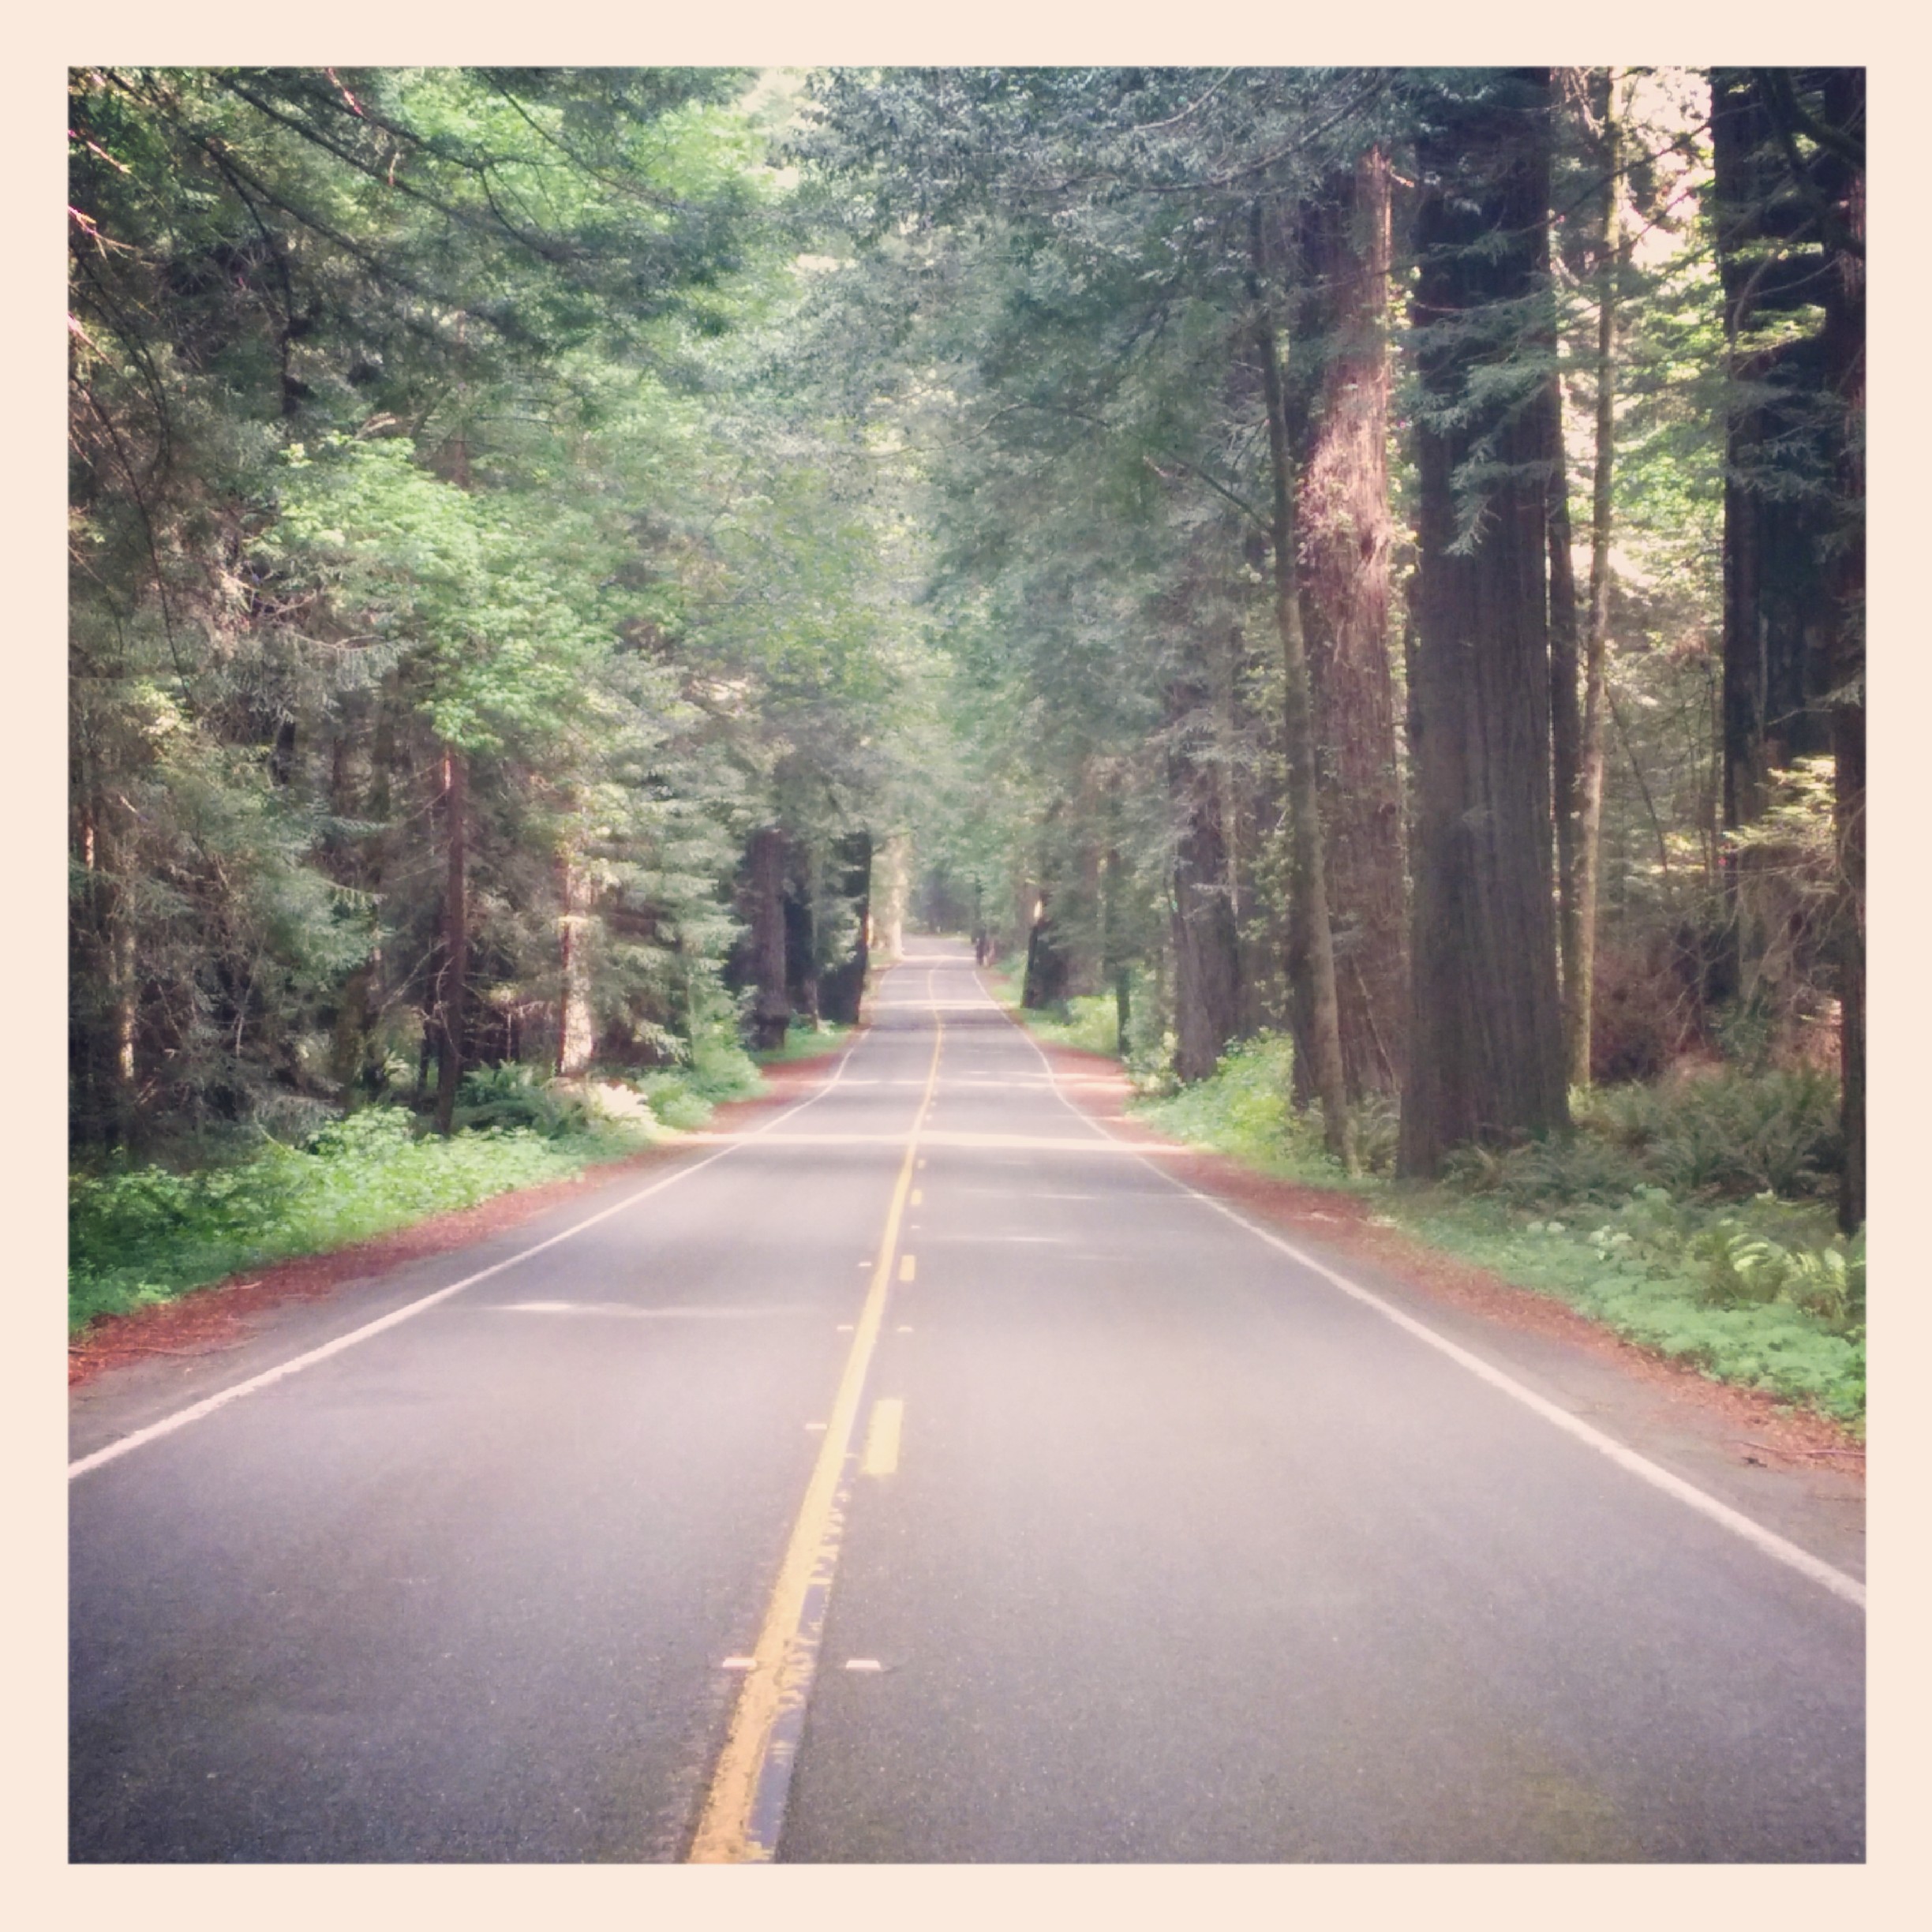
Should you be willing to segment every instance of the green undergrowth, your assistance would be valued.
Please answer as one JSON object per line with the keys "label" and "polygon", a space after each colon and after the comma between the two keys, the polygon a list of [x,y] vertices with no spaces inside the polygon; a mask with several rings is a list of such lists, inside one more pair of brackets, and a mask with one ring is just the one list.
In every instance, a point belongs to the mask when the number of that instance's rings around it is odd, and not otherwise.
{"label": "green undergrowth", "polygon": [[848,1039],[853,1030],[850,1025],[821,1020],[815,1027],[808,1023],[794,1021],[781,1046],[758,1052],[753,1057],[759,1065],[788,1063],[822,1057],[838,1050]]}
{"label": "green undergrowth", "polygon": [[1324,1151],[1317,1124],[1290,1106],[1291,1050],[1286,1039],[1267,1037],[1236,1046],[1209,1080],[1134,1104],[1135,1116],[1172,1138],[1223,1153],[1272,1176],[1370,1196],[1376,1219],[1520,1286],[1556,1297],[1637,1344],[1696,1366],[1713,1379],[1767,1391],[1862,1429],[1865,1380],[1864,1235],[1848,1241],[1836,1230],[1829,1198],[1837,1154],[1835,1088],[1818,1074],[1717,1072],[1692,1079],[1574,1097],[1575,1133],[1503,1151],[1464,1151],[1439,1185],[1393,1181],[1395,1111],[1379,1106],[1357,1122],[1368,1173],[1347,1178]]}
{"label": "green undergrowth", "polygon": [[[1113,993],[1071,996],[1043,1009],[1024,1009],[1019,1005],[1023,964],[990,969],[989,982],[994,996],[1035,1035],[1046,1043],[1091,1052],[1118,1059],[1121,1058],[1118,1003]],[[1172,1041],[1144,1042],[1133,1035],[1131,1026],[1126,1060],[1129,1072],[1140,1080],[1149,1073],[1153,1061],[1171,1053]]]}
{"label": "green undergrowth", "polygon": [[1020,1017],[1036,1035],[1046,1043],[1118,1058],[1119,1054],[1117,1006],[1112,995],[1074,996],[1048,1009],[1021,1012]]}
{"label": "green undergrowth", "polygon": [[562,1179],[705,1125],[718,1103],[756,1093],[762,1083],[756,1062],[729,1039],[704,1040],[683,1065],[582,1081],[545,1080],[515,1065],[474,1072],[462,1081],[452,1136],[442,1140],[406,1108],[373,1106],[331,1121],[298,1146],[265,1139],[244,1155],[208,1164],[150,1163],[73,1174],[69,1184],[69,1331],[99,1317],[167,1301],[248,1268],[342,1247],[512,1190]]}
{"label": "green undergrowth", "polygon": [[408,1110],[380,1106],[331,1122],[302,1148],[269,1141],[248,1159],[185,1174],[155,1164],[69,1179],[69,1329],[98,1317],[163,1301],[245,1269],[297,1256],[322,1252],[516,1189],[567,1178],[591,1164],[649,1144],[646,1135],[611,1126],[546,1133],[531,1125],[472,1126],[445,1140],[420,1134]]}

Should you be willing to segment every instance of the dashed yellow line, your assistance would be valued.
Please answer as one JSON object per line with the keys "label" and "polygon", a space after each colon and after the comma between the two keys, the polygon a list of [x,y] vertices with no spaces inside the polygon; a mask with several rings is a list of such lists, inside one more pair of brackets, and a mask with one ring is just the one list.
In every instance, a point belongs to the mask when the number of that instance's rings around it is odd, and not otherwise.
{"label": "dashed yellow line", "polygon": [[909,1252],[900,1257],[898,1279],[902,1282],[912,1282],[915,1278],[915,1256]]}
{"label": "dashed yellow line", "polygon": [[[765,1618],[687,1859],[693,1863],[762,1863],[774,1855],[797,1728],[812,1682],[823,1618],[843,1530],[841,1489],[870,1364],[881,1328],[901,1221],[911,1190],[919,1134],[933,1101],[943,1041],[943,1023],[935,1009],[935,1039],[926,1084],[889,1207],[871,1280],[822,1442]],[[893,1425],[891,1454],[896,1468],[897,1425]]]}
{"label": "dashed yellow line", "polygon": [[897,1473],[904,1415],[904,1403],[901,1398],[882,1398],[874,1404],[863,1458],[860,1473],[874,1477],[888,1476]]}

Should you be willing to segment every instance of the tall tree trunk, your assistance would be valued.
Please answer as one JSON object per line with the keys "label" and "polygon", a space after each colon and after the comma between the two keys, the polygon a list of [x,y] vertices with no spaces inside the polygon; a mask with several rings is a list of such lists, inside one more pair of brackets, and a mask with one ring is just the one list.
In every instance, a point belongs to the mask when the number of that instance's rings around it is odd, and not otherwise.
{"label": "tall tree trunk", "polygon": [[587,942],[590,898],[589,884],[573,852],[567,849],[560,855],[560,886],[563,910],[560,926],[561,989],[559,1035],[558,1074],[565,1078],[578,1078],[588,1073],[595,1051],[595,1029],[590,999],[590,976]]}
{"label": "tall tree trunk", "polygon": [[438,1133],[447,1138],[451,1133],[461,1071],[464,1035],[467,959],[466,849],[466,762],[462,752],[446,743],[442,758],[446,826],[447,863],[441,970],[437,1002],[439,1020],[438,1077],[436,1124]]}
{"label": "tall tree trunk", "polygon": [[1817,401],[1825,384],[1823,343],[1818,335],[1775,331],[1769,343],[1750,339],[1754,328],[1800,315],[1819,298],[1822,258],[1792,208],[1760,78],[1744,69],[1712,69],[1714,222],[1735,395],[1727,433],[1724,569],[1724,817],[1727,829],[1750,825],[1763,814],[1770,769],[1832,750],[1826,698],[1831,686],[1826,646],[1835,616],[1824,559],[1836,530],[1831,491],[1829,467],[1818,447]]}
{"label": "tall tree trunk", "polygon": [[[1168,787],[1179,823],[1172,878],[1171,939],[1174,957],[1175,1075],[1184,1082],[1204,1079],[1212,1073],[1226,1045],[1239,1030],[1241,1014],[1238,938],[1227,885],[1227,858],[1222,828],[1220,792],[1214,772],[1202,769],[1176,749],[1167,758]],[[1170,713],[1188,708],[1188,694],[1170,691]]]}
{"label": "tall tree trunk", "polygon": [[1020,1005],[1031,1011],[1052,1007],[1066,996],[1069,961],[1058,942],[1048,904],[1049,894],[1043,889],[1034,900],[1035,909],[1028,929],[1028,949],[1022,985]]}
{"label": "tall tree trunk", "polygon": [[1567,1063],[1574,1065],[1568,1048],[1578,953],[1577,850],[1581,816],[1582,721],[1576,585],[1574,574],[1560,373],[1552,372],[1548,406],[1551,474],[1548,503],[1548,616],[1552,718],[1552,755],[1558,891],[1558,919]]}
{"label": "tall tree trunk", "polygon": [[1350,1172],[1357,1165],[1340,1045],[1332,938],[1327,906],[1311,699],[1298,581],[1293,466],[1270,291],[1262,210],[1258,201],[1251,206],[1252,267],[1249,279],[1257,347],[1262,365],[1273,485],[1271,534],[1275,614],[1284,668],[1284,738],[1292,823],[1292,898],[1305,934],[1306,972],[1314,1087],[1321,1101],[1327,1148]]}
{"label": "tall tree trunk", "polygon": [[[341,879],[368,894],[380,909],[385,840],[381,822],[388,817],[387,761],[391,752],[383,690],[376,692],[369,785],[366,794],[358,798],[355,779],[357,741],[369,721],[369,708],[353,700],[345,703],[343,720],[332,737],[330,784],[331,811],[341,821],[364,818],[374,822],[377,829],[363,838],[344,837],[335,859]],[[370,954],[348,973],[339,996],[331,1034],[329,1071],[346,1107],[354,1107],[361,1095],[373,1087],[373,1036],[380,998],[381,954],[380,910],[376,912]]]}
{"label": "tall tree trunk", "polygon": [[1848,1234],[1863,1223],[1866,1215],[1865,1022],[1866,995],[1865,881],[1866,859],[1865,590],[1865,193],[1863,162],[1866,89],[1863,69],[1831,69],[1822,83],[1823,105],[1829,125],[1860,159],[1826,154],[1818,166],[1836,216],[1824,293],[1826,384],[1841,413],[1836,477],[1840,526],[1831,556],[1830,702],[1834,762],[1834,824],[1837,878],[1833,938],[1840,1010],[1841,1122],[1845,1155],[1837,1204],[1840,1225]]}
{"label": "tall tree trunk", "polygon": [[874,948],[884,954],[888,961],[897,961],[904,950],[904,923],[910,892],[912,848],[909,835],[899,832],[882,841],[879,851],[879,887],[874,895]]}
{"label": "tall tree trunk", "polygon": [[1566,1057],[1570,1084],[1586,1088],[1590,1083],[1597,912],[1601,873],[1601,826],[1606,758],[1606,719],[1613,500],[1618,282],[1623,250],[1621,227],[1623,152],[1621,72],[1613,67],[1608,73],[1603,142],[1605,179],[1599,264],[1589,620],[1586,653],[1575,870],[1574,954],[1565,956]]}
{"label": "tall tree trunk", "polygon": [[1124,867],[1118,846],[1109,845],[1103,862],[1103,975],[1114,992],[1116,1009],[1117,1056],[1124,1061],[1129,1057],[1131,1017],[1131,968],[1121,935],[1122,919],[1120,902]]}
{"label": "tall tree trunk", "polygon": [[1313,446],[1301,482],[1300,519],[1326,877],[1332,923],[1338,1028],[1344,1080],[1350,1095],[1397,1091],[1403,1068],[1408,998],[1403,841],[1390,640],[1390,519],[1387,453],[1391,386],[1387,336],[1391,167],[1385,152],[1372,147],[1316,215],[1309,265],[1327,294],[1331,341]]}
{"label": "tall tree trunk", "polygon": [[[1833,758],[1837,886],[1824,936],[1839,999],[1846,1162],[1838,1210],[1848,1229],[1863,1219],[1864,1187],[1863,270],[1863,73],[1858,69],[1712,69],[1714,222],[1734,392],[1726,450],[1723,740],[1724,824],[1734,831],[1763,815],[1773,769],[1828,751]],[[1737,942],[1732,965],[1745,987],[1767,942],[1750,854],[1727,853]],[[1822,302],[1823,328],[1804,326]]]}
{"label": "tall tree trunk", "polygon": [[[113,1045],[110,1082],[114,1137],[122,1149],[135,1150],[140,1140],[137,1051],[139,1013],[139,982],[137,924],[132,886],[126,877],[107,874],[107,932]],[[118,840],[105,841],[103,858],[117,857],[125,865],[131,861]]]}
{"label": "tall tree trunk", "polygon": [[785,837],[780,827],[770,824],[755,831],[750,843],[748,871],[754,993],[753,1043],[759,1050],[769,1050],[783,1044],[792,1010],[788,988],[784,905]]}
{"label": "tall tree trunk", "polygon": [[[1417,155],[1425,182],[1419,207],[1413,320],[1418,331],[1418,576],[1412,694],[1417,826],[1409,1079],[1403,1090],[1399,1165],[1405,1174],[1432,1176],[1452,1145],[1567,1125],[1552,874],[1549,677],[1546,600],[1547,415],[1536,399],[1468,394],[1481,347],[1470,325],[1489,304],[1528,302],[1547,268],[1548,81],[1543,69],[1495,73],[1477,98],[1441,99]],[[1469,542],[1460,544],[1457,473],[1481,447],[1493,469]]]}
{"label": "tall tree trunk", "polygon": [[792,1013],[807,1021],[815,1030],[819,1024],[818,983],[820,863],[817,849],[797,840],[788,841],[790,876],[784,900],[787,990]]}
{"label": "tall tree trunk", "polygon": [[1548,561],[1548,627],[1549,635],[1552,788],[1557,867],[1559,949],[1567,1063],[1574,1073],[1573,1037],[1578,955],[1578,845],[1582,814],[1582,719],[1577,590],[1574,571],[1572,526],[1570,515],[1564,391],[1556,327],[1553,315],[1547,346],[1552,362],[1545,403],[1547,451],[1549,466],[1547,543]]}
{"label": "tall tree trunk", "polygon": [[858,1022],[869,968],[873,843],[870,832],[863,829],[841,840],[837,848],[841,864],[839,890],[852,904],[857,928],[853,954],[826,972],[819,983],[820,1009],[823,1018],[847,1025]]}

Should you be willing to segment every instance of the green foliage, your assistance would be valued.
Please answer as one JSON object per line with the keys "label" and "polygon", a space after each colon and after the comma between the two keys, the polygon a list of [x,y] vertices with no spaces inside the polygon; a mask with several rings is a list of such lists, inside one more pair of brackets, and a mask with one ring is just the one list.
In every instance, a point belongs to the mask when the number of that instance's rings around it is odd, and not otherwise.
{"label": "green foliage", "polygon": [[[1833,1131],[1835,1095],[1816,1076],[1714,1074],[1652,1088],[1623,1088],[1578,1097],[1578,1132],[1501,1152],[1470,1148],[1454,1157],[1445,1185],[1425,1188],[1372,1178],[1348,1184],[1324,1151],[1318,1128],[1290,1107],[1291,1046],[1285,1037],[1266,1036],[1230,1049],[1211,1078],[1137,1106],[1136,1114],[1162,1132],[1283,1178],[1370,1193],[1383,1218],[1526,1288],[1556,1295],[1641,1345],[1694,1364],[1715,1377],[1807,1403],[1849,1423],[1863,1418],[1864,1383],[1865,1244],[1837,1234],[1828,1205],[1808,1197],[1819,1188],[1815,1149]],[[1357,1131],[1382,1174],[1392,1167],[1395,1113],[1385,1105],[1362,1112]],[[1781,1200],[1761,1185],[1775,1171],[1808,1196]]]}
{"label": "green foliage", "polygon": [[[600,1053],[627,1065],[676,1065],[691,1109],[745,1079],[743,1066],[694,1079],[727,1000],[733,877],[747,830],[772,813],[817,849],[870,819],[897,773],[890,728],[915,635],[900,590],[910,520],[876,488],[878,439],[799,392],[788,375],[803,280],[751,76],[724,69],[88,69],[72,75],[73,388],[73,1137],[83,1153],[305,1128],[354,1101],[412,1098],[418,1043],[436,1033],[447,841],[443,758],[466,754],[472,1057],[542,1059],[560,1035],[564,930]],[[492,1091],[474,1117],[560,1130],[552,1103]],[[851,949],[852,907],[831,891],[814,909],[824,967]]]}
{"label": "green foliage", "polygon": [[1702,1211],[1648,1189],[1611,1215],[1592,1210],[1566,1219],[1527,1216],[1492,1196],[1462,1196],[1447,1189],[1391,1191],[1383,1211],[1432,1245],[1493,1271],[1518,1286],[1556,1296],[1629,1340],[1697,1367],[1712,1377],[1808,1405],[1853,1426],[1863,1425],[1865,1389],[1865,1340],[1862,1321],[1863,1263],[1833,1245],[1828,1215],[1813,1210],[1808,1239],[1786,1226],[1780,1248],[1793,1255],[1840,1253],[1841,1262],[1792,1260],[1793,1280],[1815,1275],[1829,1282],[1843,1266],[1847,1284],[1842,1305],[1819,1287],[1764,1296],[1731,1294],[1712,1264],[1714,1249],[1773,1244],[1773,1237],[1720,1231]]}
{"label": "green foliage", "polygon": [[512,1189],[575,1175],[591,1163],[633,1150],[637,1138],[609,1128],[545,1134],[523,1126],[496,1126],[443,1139],[419,1136],[412,1116],[400,1108],[370,1108],[329,1124],[302,1150],[271,1141],[247,1160],[196,1173],[175,1173],[153,1164],[73,1177],[69,1185],[69,1325],[77,1328],[95,1317],[161,1301],[246,1267],[343,1245]]}
{"label": "green foliage", "polygon": [[[1151,1124],[1182,1139],[1216,1148],[1268,1171],[1340,1188],[1353,1185],[1326,1151],[1320,1124],[1292,1106],[1294,1043],[1286,1034],[1266,1033],[1231,1045],[1211,1076],[1163,1095],[1151,1086],[1143,1090],[1154,1094],[1139,1110]],[[1399,1110],[1393,1098],[1373,1095],[1357,1106],[1354,1115],[1358,1164],[1365,1176],[1386,1175],[1394,1171]]]}
{"label": "green foliage", "polygon": [[822,1021],[815,1027],[807,1021],[795,1019],[791,1024],[784,1043],[780,1046],[760,1052],[755,1057],[756,1063],[762,1065],[791,1062],[822,1058],[835,1052],[846,1043],[854,1028],[840,1023]]}
{"label": "green foliage", "polygon": [[1449,1158],[1447,1176],[1466,1191],[1490,1193],[1518,1207],[1583,1202],[1614,1204],[1646,1185],[1699,1200],[1742,1199],[1761,1194],[1798,1199],[1822,1198],[1831,1192],[1841,1157],[1837,1081],[1809,1069],[1757,1074],[1724,1068],[1687,1073],[1663,1082],[1601,1088],[1574,1096],[1573,1135],[1538,1139],[1505,1151],[1466,1146]]}
{"label": "green foliage", "polygon": [[649,1103],[653,1114],[667,1126],[682,1131],[703,1126],[716,1104],[755,1094],[762,1085],[757,1063],[737,1040],[735,1031],[715,1025],[700,1032],[681,1065],[630,1075],[629,1082]]}
{"label": "green foliage", "polygon": [[1320,1132],[1291,1107],[1293,1046],[1286,1035],[1267,1034],[1232,1045],[1209,1078],[1182,1087],[1170,1096],[1148,1101],[1137,1110],[1151,1125],[1178,1138],[1210,1147],[1273,1173],[1340,1177],[1322,1150]]}
{"label": "green foliage", "polygon": [[1754,1074],[1734,1068],[1695,1072],[1656,1084],[1601,1089],[1578,1110],[1579,1139],[1594,1138],[1628,1152],[1644,1170],[1641,1176],[1676,1193],[1735,1199],[1767,1193],[1788,1198],[1822,1197],[1831,1193],[1843,1158],[1837,1080],[1818,1069],[1807,1068]]}
{"label": "green foliage", "polygon": [[1713,1302],[1723,1307],[1784,1301],[1841,1331],[1863,1330],[1865,1303],[1866,1264],[1863,1231],[1848,1240],[1836,1233],[1827,1245],[1792,1245],[1726,1219],[1703,1229],[1690,1245],[1690,1250],[1704,1264],[1708,1292]]}
{"label": "green foliage", "polygon": [[549,1140],[590,1132],[593,1118],[589,1103],[579,1095],[538,1080],[529,1069],[511,1062],[463,1074],[459,1087],[455,1121],[459,1129],[525,1129]]}
{"label": "green foliage", "polygon": [[1119,1032],[1117,1002],[1111,994],[1075,995],[1044,1011],[1024,1013],[1022,1017],[1032,1032],[1051,1043],[1116,1058],[1119,1057]]}

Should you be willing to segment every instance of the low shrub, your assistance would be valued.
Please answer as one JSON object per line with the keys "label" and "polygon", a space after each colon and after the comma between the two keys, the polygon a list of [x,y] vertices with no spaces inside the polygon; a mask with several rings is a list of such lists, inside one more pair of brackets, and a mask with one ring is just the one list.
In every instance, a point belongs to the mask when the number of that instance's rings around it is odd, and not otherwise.
{"label": "low shrub", "polygon": [[1212,1075],[1143,1105],[1139,1112],[1151,1124],[1178,1138],[1215,1148],[1274,1171],[1314,1170],[1332,1173],[1322,1148],[1319,1127],[1291,1107],[1293,1043],[1286,1034],[1266,1033],[1231,1045]]}
{"label": "low shrub", "polygon": [[[1863,1418],[1866,1342],[1855,1297],[1863,1294],[1863,1262],[1845,1258],[1848,1281],[1856,1281],[1843,1320],[1833,1317],[1815,1293],[1780,1291],[1765,1298],[1730,1298],[1713,1271],[1713,1251],[1743,1230],[1713,1239],[1709,1211],[1672,1200],[1660,1189],[1646,1189],[1616,1213],[1529,1218],[1492,1196],[1463,1196],[1445,1188],[1392,1195],[1387,1214],[1434,1247],[1472,1261],[1522,1286],[1555,1296],[1638,1345],[1695,1366],[1714,1378],[1810,1406],[1855,1428]],[[1772,1205],[1773,1219],[1795,1213],[1809,1215],[1814,1225],[1809,1240],[1787,1225],[1782,1245],[1795,1253],[1830,1253],[1835,1243],[1817,1224],[1819,1213]],[[1797,1262],[1797,1275],[1834,1274],[1831,1262]]]}
{"label": "low shrub", "polygon": [[1753,1073],[1734,1068],[1687,1073],[1650,1085],[1608,1088],[1587,1097],[1578,1110],[1578,1135],[1605,1140],[1635,1155],[1648,1180],[1686,1194],[1742,1198],[1766,1192],[1788,1198],[1821,1197],[1832,1192],[1844,1162],[1837,1082],[1831,1075],[1812,1068]]}
{"label": "low shrub", "polygon": [[1028,1011],[1023,1016],[1032,1032],[1051,1043],[1118,1058],[1120,1046],[1117,1003],[1112,994],[1073,996],[1043,1011]]}
{"label": "low shrub", "polygon": [[592,1107],[583,1094],[541,1080],[528,1068],[512,1062],[466,1073],[460,1083],[453,1121],[459,1129],[524,1128],[548,1138],[590,1131],[592,1123]]}
{"label": "low shrub", "polygon": [[1614,1204],[1628,1198],[1634,1189],[1644,1182],[1646,1171],[1641,1162],[1615,1143],[1586,1132],[1572,1136],[1540,1137],[1511,1149],[1496,1150],[1472,1144],[1455,1149],[1443,1161],[1443,1177],[1449,1184],[1466,1193],[1490,1194],[1521,1208],[1585,1202]]}
{"label": "low shrub", "polygon": [[1400,1111],[1399,1097],[1391,1094],[1371,1094],[1354,1110],[1354,1125],[1357,1156],[1364,1173],[1386,1176],[1394,1174],[1398,1148]]}
{"label": "low shrub", "polygon": [[402,1107],[373,1106],[324,1122],[298,1147],[268,1139],[216,1163],[182,1171],[156,1163],[74,1174],[69,1183],[69,1325],[163,1300],[245,1268],[346,1245],[513,1189],[574,1175],[587,1166],[661,1138],[661,1125],[683,1130],[704,1125],[717,1103],[758,1091],[758,1067],[735,1041],[718,1032],[701,1037],[683,1064],[630,1075],[623,1083],[549,1081],[515,1064],[471,1071],[459,1086],[455,1134],[444,1140]]}
{"label": "low shrub", "polygon": [[96,1316],[164,1300],[241,1270],[297,1255],[320,1252],[520,1187],[571,1176],[593,1161],[630,1151],[638,1137],[601,1125],[582,1132],[545,1133],[526,1125],[478,1128],[444,1139],[422,1134],[414,1118],[401,1108],[369,1108],[324,1125],[303,1149],[269,1141],[246,1159],[198,1172],[178,1173],[155,1166],[74,1175],[69,1181],[69,1321],[77,1328]]}

